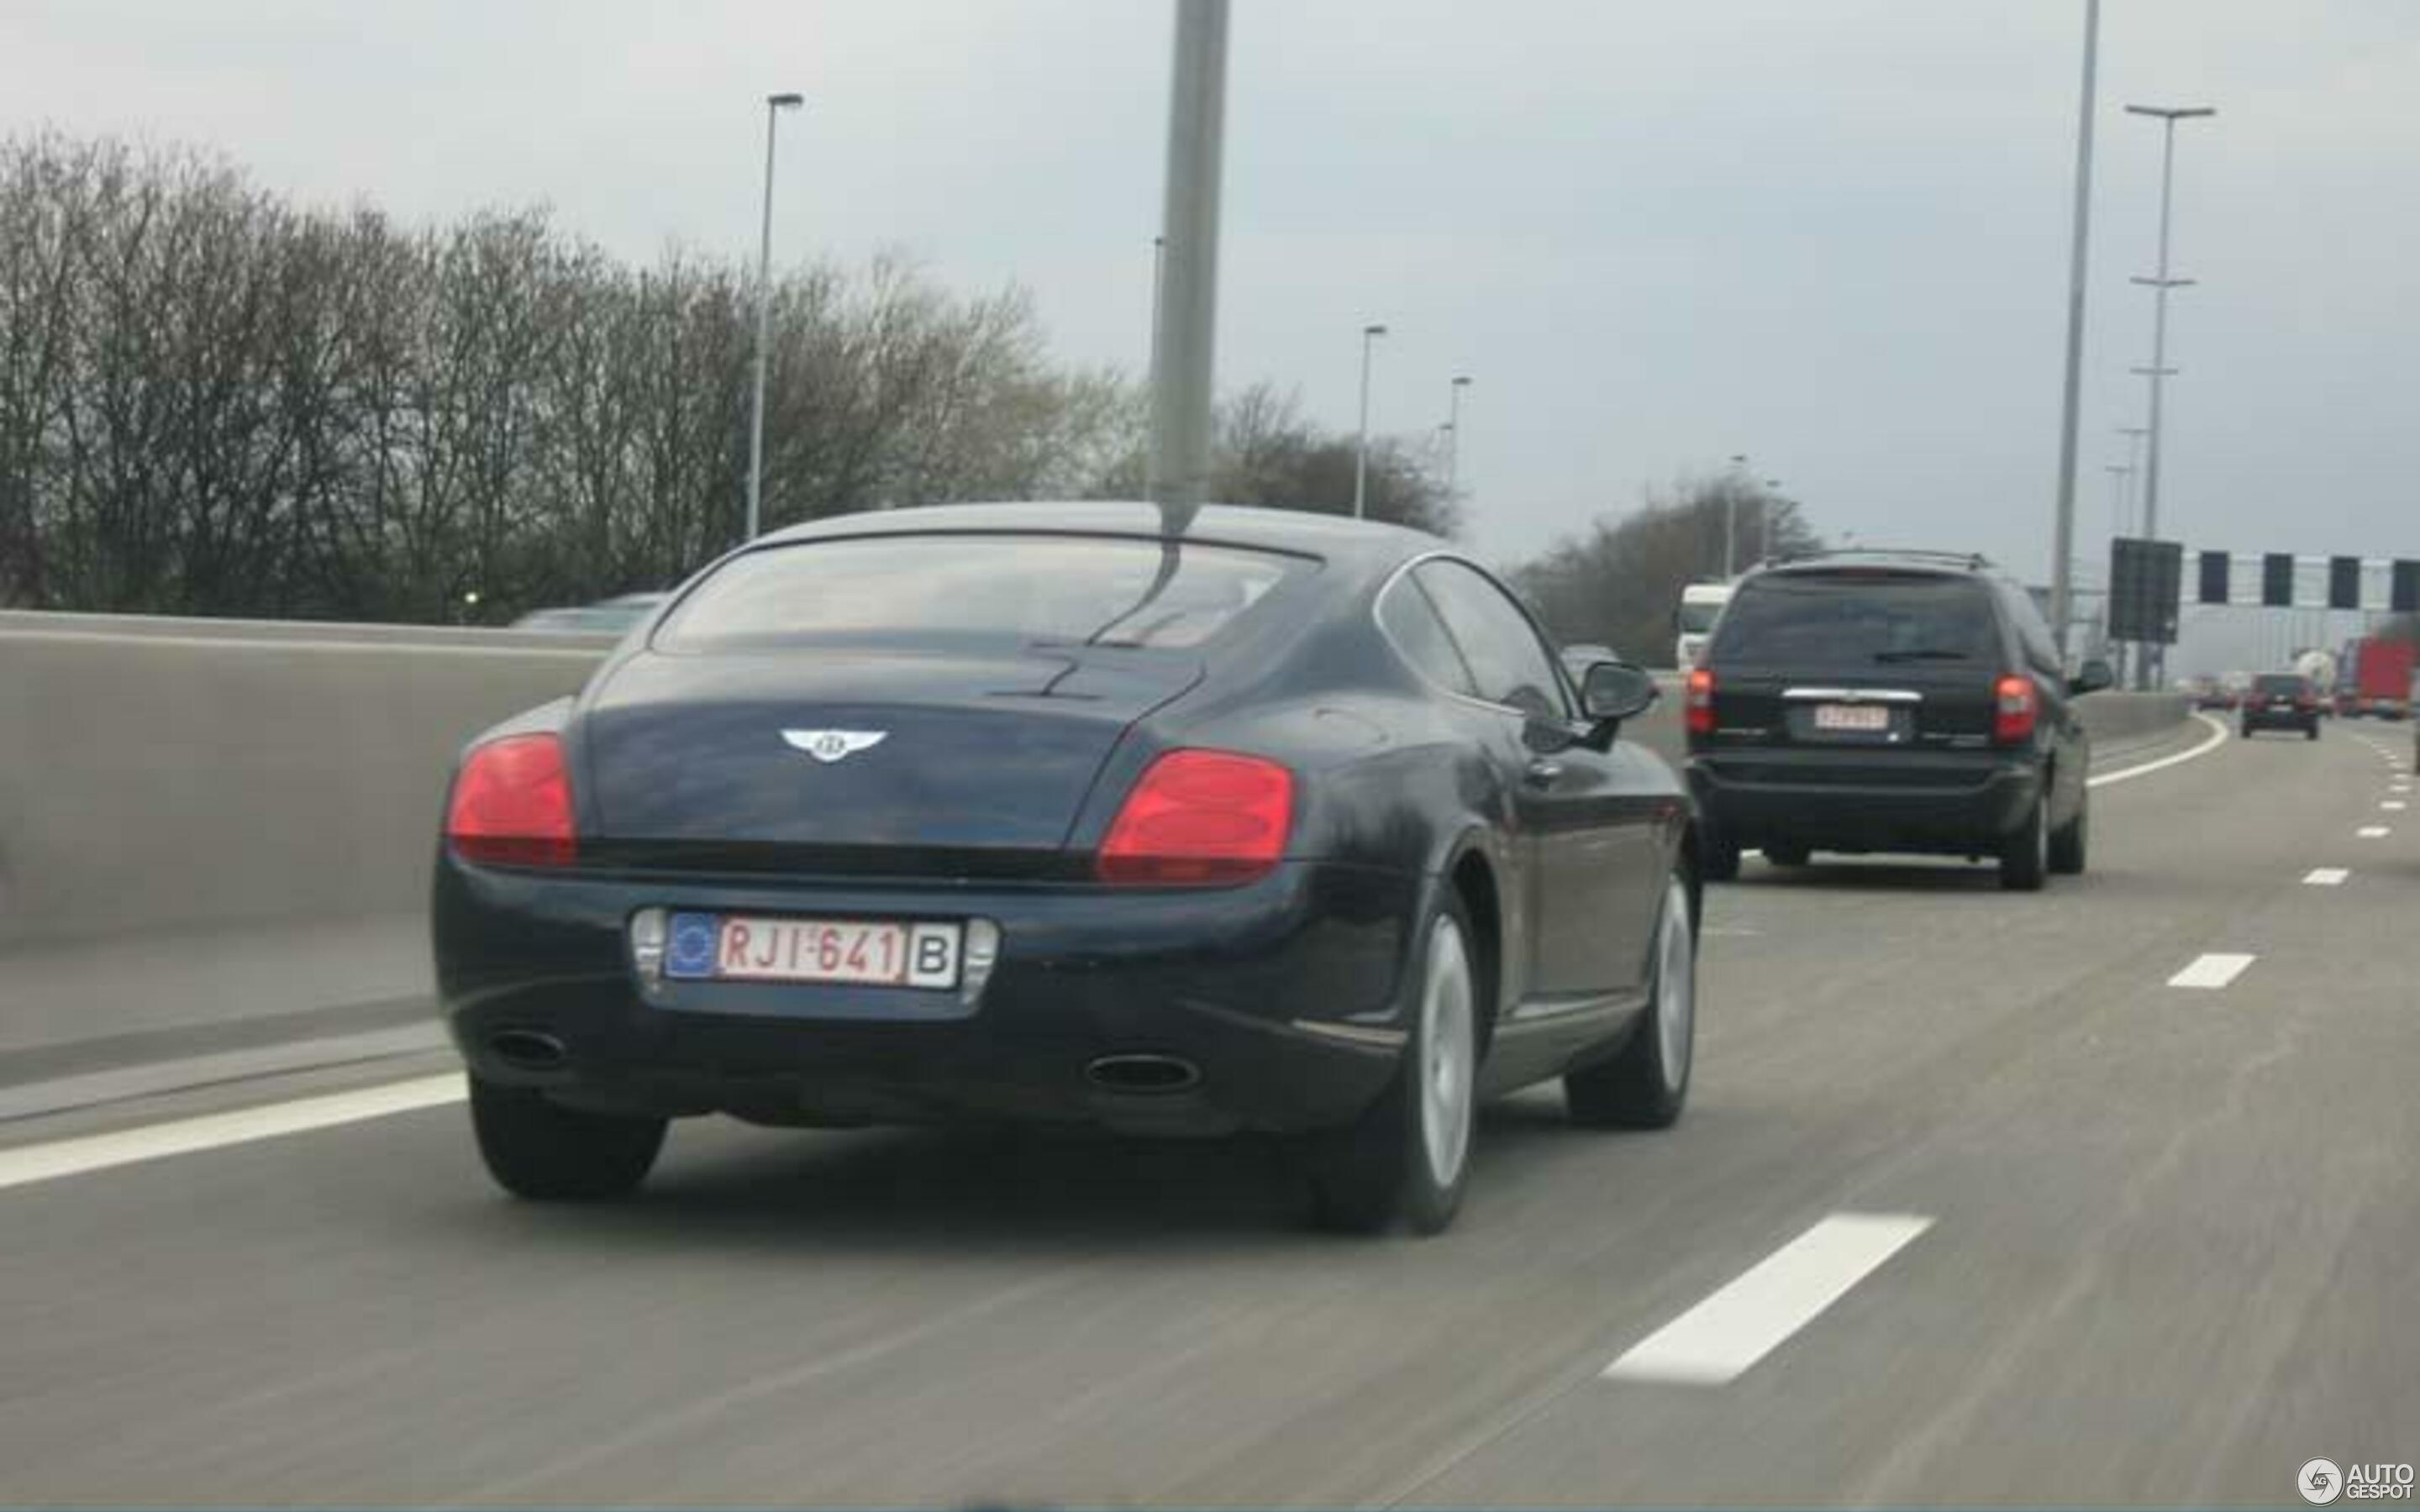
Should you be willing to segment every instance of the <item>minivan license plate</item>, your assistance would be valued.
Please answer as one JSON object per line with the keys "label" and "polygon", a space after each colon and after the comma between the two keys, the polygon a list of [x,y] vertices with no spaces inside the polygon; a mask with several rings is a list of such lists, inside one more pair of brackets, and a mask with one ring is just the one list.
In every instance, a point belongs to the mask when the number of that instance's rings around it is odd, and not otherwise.
{"label": "minivan license plate", "polygon": [[1889,730],[1890,711],[1884,705],[1821,704],[1814,711],[1814,726],[1818,731],[1854,733],[1881,733]]}

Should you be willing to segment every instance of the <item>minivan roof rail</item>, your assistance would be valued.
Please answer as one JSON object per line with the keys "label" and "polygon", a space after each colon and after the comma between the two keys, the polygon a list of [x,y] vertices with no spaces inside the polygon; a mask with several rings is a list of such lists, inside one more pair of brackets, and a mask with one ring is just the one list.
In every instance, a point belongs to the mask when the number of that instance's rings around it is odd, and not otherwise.
{"label": "minivan roof rail", "polygon": [[1772,565],[1788,565],[1806,562],[1842,559],[1912,560],[1953,563],[1976,569],[1989,568],[1994,564],[1980,552],[1955,552],[1931,549],[1878,548],[1845,548],[1806,551],[1776,560]]}

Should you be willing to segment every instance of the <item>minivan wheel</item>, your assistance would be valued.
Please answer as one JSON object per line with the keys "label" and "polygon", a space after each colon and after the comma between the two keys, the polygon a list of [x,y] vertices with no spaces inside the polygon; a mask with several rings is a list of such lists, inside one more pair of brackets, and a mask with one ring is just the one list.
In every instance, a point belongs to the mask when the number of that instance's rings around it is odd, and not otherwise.
{"label": "minivan wheel", "polygon": [[2043,887],[2048,869],[2049,840],[2046,801],[2038,798],[2018,829],[2003,841],[2000,857],[2000,879],[2004,889],[2015,891],[2038,891]]}
{"label": "minivan wheel", "polygon": [[1573,1121],[1586,1127],[1655,1129],[1668,1127],[1678,1119],[1685,1103],[1694,1050],[1696,933],[1686,876],[1677,871],[1668,878],[1665,900],[1658,918],[1650,1007],[1621,1053],[1615,1058],[1565,1074],[1566,1105]]}
{"label": "minivan wheel", "polygon": [[602,1114],[558,1106],[535,1089],[504,1085],[470,1075],[470,1109],[479,1151],[493,1179],[507,1191],[522,1198],[540,1201],[596,1200],[627,1196],[642,1183],[659,1154],[668,1126],[665,1119]]}
{"label": "minivan wheel", "polygon": [[1699,847],[1699,871],[1704,880],[1712,882],[1732,882],[1739,877],[1742,855],[1739,845],[1718,828],[1710,825],[1701,832]]}
{"label": "minivan wheel", "polygon": [[2064,875],[2082,874],[2086,870],[2089,828],[2089,795],[2079,801],[2077,812],[2069,823],[2053,831],[2050,838],[2048,863],[2050,872]]}

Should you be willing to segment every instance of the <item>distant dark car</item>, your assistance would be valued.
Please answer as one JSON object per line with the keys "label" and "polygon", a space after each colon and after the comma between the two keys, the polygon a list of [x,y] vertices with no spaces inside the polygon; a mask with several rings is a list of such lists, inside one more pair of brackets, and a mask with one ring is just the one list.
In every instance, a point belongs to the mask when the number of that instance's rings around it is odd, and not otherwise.
{"label": "distant dark car", "polygon": [[2291,672],[2257,675],[2241,702],[2241,733],[2245,739],[2261,730],[2303,731],[2310,741],[2319,739],[2321,715],[2317,688],[2307,678]]}
{"label": "distant dark car", "polygon": [[562,633],[625,634],[652,614],[671,595],[661,593],[635,593],[580,607],[534,610],[516,621],[511,628]]}
{"label": "distant dark car", "polygon": [[1907,852],[1997,858],[2005,887],[2037,890],[2050,872],[2080,873],[2087,861],[2089,748],[2072,699],[2109,684],[2109,669],[2094,661],[2071,683],[2029,594],[1978,558],[1907,552],[1848,552],[1819,556],[1755,573],[1741,582],[1685,691],[1690,781],[1702,811],[1704,875],[1713,880],[1735,876],[1743,848],[1760,847],[1774,865],[1803,866],[1813,852]]}
{"label": "distant dark car", "polygon": [[1575,680],[1510,592],[1428,535],[1293,513],[1208,507],[1186,522],[1141,504],[994,505],[890,512],[826,520],[769,536],[714,563],[569,697],[479,736],[454,772],[433,895],[436,971],[451,1032],[469,1064],[474,1132],[497,1180],[525,1197],[610,1196],[643,1180],[672,1117],[721,1111],[758,1123],[819,1127],[992,1118],[1089,1122],[1136,1134],[1299,1135],[1324,1218],[1342,1227],[1443,1227],[1461,1198],[1479,1099],[1558,1076],[1579,1123],[1660,1127],[1682,1111],[1693,1046],[1697,829],[1684,788],[1662,760],[1619,733],[1656,695],[1645,672],[1603,661]]}
{"label": "distant dark car", "polygon": [[2223,687],[2212,686],[2202,689],[2195,697],[2195,707],[2201,711],[2221,712],[2232,712],[2238,707],[2240,700],[2237,692]]}

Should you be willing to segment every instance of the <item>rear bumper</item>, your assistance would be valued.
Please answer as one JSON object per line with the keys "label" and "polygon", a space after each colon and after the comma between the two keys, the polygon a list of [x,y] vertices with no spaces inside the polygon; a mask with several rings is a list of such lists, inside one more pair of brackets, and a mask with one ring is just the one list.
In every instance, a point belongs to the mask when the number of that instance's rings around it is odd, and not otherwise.
{"label": "rear bumper", "polygon": [[2317,726],[2320,717],[2317,708],[2305,710],[2289,706],[2255,709],[2246,706],[2241,717],[2243,727],[2254,730],[2275,729],[2306,730]]}
{"label": "rear bumper", "polygon": [[2018,828],[2043,792],[2040,759],[2026,754],[1769,750],[1694,754],[1686,768],[1691,789],[1702,810],[1727,838],[1746,849],[1779,842],[1829,850],[1964,854],[1990,849]]}
{"label": "rear bumper", "polygon": [[[774,1124],[921,1123],[988,1118],[1095,1123],[1132,1133],[1181,1134],[1306,1130],[1347,1122],[1385,1090],[1401,1059],[1397,983],[1424,889],[1419,876],[1294,863],[1251,887],[1210,891],[1109,892],[1096,887],[786,887],[503,872],[440,859],[433,912],[440,995],[450,1033],[473,1072],[500,1082],[544,1087],[566,1103],[665,1114],[721,1112]],[[643,980],[629,959],[627,921],[646,906],[835,917],[990,919],[1001,929],[998,964],[978,993]],[[1199,1075],[1183,1089],[1121,1092],[1099,1086],[1086,1069],[1103,1056],[1173,1057]],[[514,1034],[535,1034],[561,1046],[561,1064],[536,1067],[498,1048]]]}

